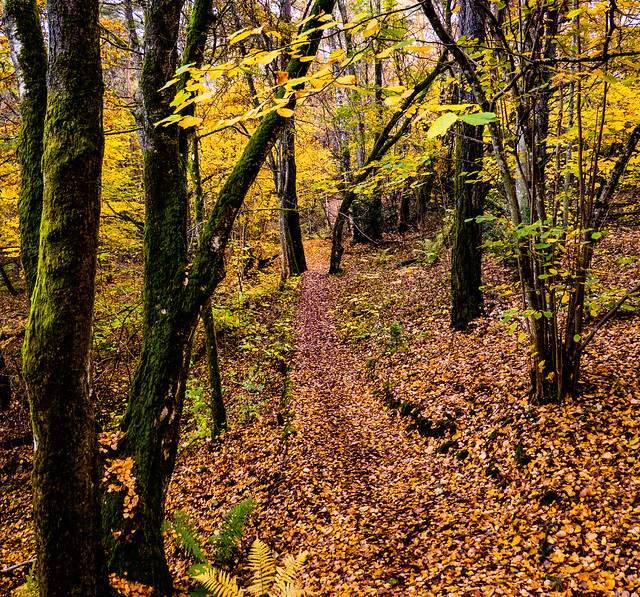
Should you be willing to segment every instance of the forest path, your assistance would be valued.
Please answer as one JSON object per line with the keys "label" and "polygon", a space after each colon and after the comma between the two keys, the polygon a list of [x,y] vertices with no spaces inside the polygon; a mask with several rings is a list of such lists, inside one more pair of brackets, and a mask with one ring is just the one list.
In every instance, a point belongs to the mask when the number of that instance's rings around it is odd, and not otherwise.
{"label": "forest path", "polygon": [[336,278],[326,275],[326,264],[315,262],[303,276],[300,300],[294,320],[296,354],[292,377],[296,435],[288,455],[289,516],[295,527],[296,543],[311,551],[307,570],[311,573],[310,582],[321,595],[357,595],[403,593],[403,584],[423,568],[413,555],[415,544],[428,521],[426,512],[432,489],[427,487],[424,472],[427,458],[422,440],[407,435],[397,420],[391,417],[379,399],[373,396],[366,377],[364,358],[340,340],[332,313],[338,294],[351,274]]}

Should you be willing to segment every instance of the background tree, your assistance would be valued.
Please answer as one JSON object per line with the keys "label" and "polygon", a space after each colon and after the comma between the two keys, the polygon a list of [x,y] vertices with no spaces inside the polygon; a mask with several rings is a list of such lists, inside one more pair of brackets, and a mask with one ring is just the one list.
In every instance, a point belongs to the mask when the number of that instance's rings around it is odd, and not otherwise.
{"label": "background tree", "polygon": [[[605,78],[598,82],[601,91],[592,127],[596,131],[587,147],[580,103],[582,76],[577,77],[576,119],[578,128],[576,164],[565,166],[577,170],[577,188],[573,218],[568,229],[557,226],[559,196],[546,187],[538,159],[531,159],[524,170],[519,160],[522,150],[520,140],[524,140],[526,156],[537,156],[542,132],[537,119],[540,81],[547,77],[549,44],[555,44],[557,27],[549,21],[564,19],[563,7],[552,4],[533,8],[520,19],[512,20],[513,28],[506,35],[500,22],[486,5],[482,5],[491,30],[491,44],[484,50],[487,60],[496,55],[502,57],[493,64],[494,78],[490,80],[476,72],[474,59],[454,41],[444,26],[431,0],[422,0],[421,5],[437,36],[454,57],[472,90],[476,102],[485,113],[495,110],[497,102],[501,100],[503,113],[515,110],[517,128],[510,156],[506,123],[488,122],[488,127],[502,192],[510,213],[508,248],[517,258],[527,331],[531,346],[531,376],[533,401],[539,403],[554,402],[575,391],[579,377],[581,355],[602,323],[597,323],[589,335],[584,335],[584,312],[587,279],[595,246],[614,192],[640,138],[640,125],[635,122],[605,181],[600,173],[604,120],[608,107],[607,98],[609,82]],[[599,11],[593,28],[586,32],[602,50],[593,56],[588,52],[581,56],[579,42],[576,56],[555,57],[560,66],[575,61],[579,71],[583,64],[593,60],[610,70],[612,31],[621,25],[616,22],[617,14],[611,5]],[[535,39],[529,52],[519,53],[531,27],[535,28]],[[527,199],[523,202],[516,183],[517,177],[522,178],[521,184]],[[506,104],[506,95],[511,95],[511,104]]]}
{"label": "background tree", "polygon": [[26,279],[27,295],[31,297],[35,284],[37,271],[41,212],[42,208],[43,180],[41,163],[43,152],[42,144],[47,96],[46,82],[47,64],[47,55],[40,20],[40,10],[36,0],[4,0],[2,4],[3,12],[3,19],[18,83],[21,122],[17,152],[20,171],[20,191],[18,201],[18,210],[20,222],[20,253]]}
{"label": "background tree", "polygon": [[[483,296],[481,288],[482,245],[482,225],[474,219],[482,214],[484,206],[485,185],[481,179],[483,152],[483,126],[474,126],[462,121],[458,125],[460,133],[456,140],[456,169],[454,181],[455,195],[455,206],[452,236],[451,263],[451,326],[456,329],[465,329],[470,321],[483,313]],[[484,40],[484,14],[477,5],[469,0],[461,0],[458,15],[460,36],[465,39],[465,46],[470,47],[475,39],[481,45]],[[463,104],[475,101],[463,78],[460,82],[459,103]]]}

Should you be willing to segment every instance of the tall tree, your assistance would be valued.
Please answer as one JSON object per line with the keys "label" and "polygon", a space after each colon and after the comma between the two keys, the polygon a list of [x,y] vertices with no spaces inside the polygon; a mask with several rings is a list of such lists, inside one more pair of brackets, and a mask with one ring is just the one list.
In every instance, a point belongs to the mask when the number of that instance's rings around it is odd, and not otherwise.
{"label": "tall tree", "polygon": [[[536,122],[536,92],[547,68],[548,45],[555,43],[555,35],[547,40],[544,35],[558,30],[548,19],[564,19],[562,10],[557,10],[553,3],[537,5],[525,14],[528,24],[512,18],[513,26],[523,33],[535,26],[535,40],[529,53],[521,54],[510,45],[517,36],[507,37],[500,23],[484,0],[476,0],[487,16],[496,53],[506,58],[492,80],[499,82],[502,87],[496,90],[482,84],[489,81],[476,73],[474,59],[454,41],[444,26],[431,0],[421,0],[422,9],[440,40],[453,55],[473,93],[476,103],[488,113],[507,92],[512,94],[516,112],[516,139],[525,140],[525,154],[530,157],[527,173],[518,165],[517,176],[526,176],[527,202],[521,202],[501,123],[494,121],[487,124],[504,197],[511,215],[511,228],[515,230],[510,244],[517,257],[531,351],[532,398],[535,403],[554,402],[575,391],[579,377],[581,354],[602,325],[636,289],[632,289],[597,323],[589,334],[584,334],[584,309],[587,277],[596,243],[614,192],[640,139],[640,124],[634,125],[606,180],[598,189],[600,147],[607,104],[608,81],[603,82],[603,92],[596,116],[596,128],[600,132],[589,159],[585,157],[584,129],[581,117],[581,78],[576,81],[576,120],[578,124],[577,163],[577,193],[575,227],[569,239],[565,230],[555,227],[539,162],[536,144],[540,141],[540,130]],[[607,69],[612,58],[609,47],[620,24],[615,22],[617,12],[614,5],[601,6],[597,21],[601,31],[599,52],[579,57],[580,43],[575,56],[564,58],[581,69],[583,61],[594,61]],[[567,254],[573,255],[568,265],[563,257]],[[522,152],[519,143],[513,153]]]}
{"label": "tall tree", "polygon": [[[295,115],[288,120],[279,140],[277,167],[278,176],[279,212],[279,222],[281,234],[282,254],[283,262],[283,272],[288,270],[289,275],[296,276],[302,274],[307,268],[302,237],[298,207],[297,184],[297,173],[295,147],[296,136],[295,129]],[[291,0],[283,0],[281,4],[281,17],[286,28],[284,42],[285,44],[290,43],[291,34],[289,30],[291,26]]]}
{"label": "tall tree", "polygon": [[47,93],[46,85],[47,57],[40,20],[40,10],[36,0],[2,0],[3,18],[12,60],[18,81],[21,123],[17,150],[21,179],[18,207],[20,226],[21,257],[25,274],[28,298],[32,295],[35,286],[38,260],[40,221],[42,208],[43,184],[42,170],[43,140]]}
{"label": "tall tree", "polygon": [[[176,49],[181,0],[153,0],[146,5],[145,52],[142,82],[145,107],[145,129],[146,145],[144,153],[146,218],[145,232],[143,302],[143,342],[122,427],[124,435],[114,456],[132,459],[138,505],[125,511],[124,494],[109,492],[103,520],[104,536],[111,550],[110,567],[117,572],[128,572],[129,577],[154,587],[162,595],[172,594],[172,582],[164,554],[161,528],[166,494],[175,462],[193,333],[202,307],[224,275],[224,254],[235,218],[249,189],[288,119],[273,111],[264,117],[220,191],[192,261],[188,262],[186,235],[187,194],[185,161],[180,150],[180,134],[177,126],[156,127],[155,123],[171,114],[174,91],[162,88],[173,75],[177,61]],[[303,29],[309,32],[300,56],[315,55],[322,36],[316,16],[331,13],[334,0],[317,0]],[[293,57],[285,70],[290,79],[305,76],[310,64]],[[289,109],[295,108],[295,97],[286,104]],[[285,92],[281,87],[276,93],[281,98]]]}
{"label": "tall tree", "polygon": [[279,181],[278,185],[280,204],[280,222],[283,247],[283,256],[287,261],[289,275],[296,276],[302,274],[307,268],[302,237],[298,207],[297,186],[297,173],[295,149],[295,116],[291,116],[280,138],[278,157],[278,173]]}
{"label": "tall tree", "polygon": [[[100,204],[100,183],[103,148],[102,115],[102,83],[97,0],[49,0],[47,5],[49,36],[49,67],[47,79],[47,112],[44,134],[44,190],[38,271],[24,345],[24,374],[28,389],[34,436],[33,492],[39,593],[43,597],[109,595],[109,589],[101,538],[97,436],[92,404],[90,356]],[[34,42],[40,56],[40,36],[35,35]]]}
{"label": "tall tree", "polygon": [[[453,238],[451,256],[451,327],[458,329],[465,329],[470,321],[483,313],[483,296],[481,288],[482,236],[482,224],[475,221],[476,217],[482,214],[484,207],[484,184],[479,178],[482,167],[483,149],[483,126],[474,126],[461,121],[459,125],[460,134],[457,139],[455,189],[455,208],[452,234]],[[458,15],[460,36],[465,38],[467,44],[472,43],[481,44],[484,40],[484,13],[470,0],[461,0]],[[474,103],[473,94],[463,78],[460,83],[459,104]]]}

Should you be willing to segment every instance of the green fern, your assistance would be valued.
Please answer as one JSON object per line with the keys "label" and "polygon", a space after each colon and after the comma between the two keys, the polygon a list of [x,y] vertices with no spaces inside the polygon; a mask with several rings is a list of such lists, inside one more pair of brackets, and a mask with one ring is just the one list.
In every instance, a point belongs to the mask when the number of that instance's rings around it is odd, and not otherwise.
{"label": "green fern", "polygon": [[[252,583],[248,590],[249,594],[255,597],[302,597],[312,594],[308,590],[299,586],[298,581],[299,572],[307,556],[307,551],[297,556],[286,556],[283,562],[283,566],[276,566],[274,556],[266,544],[257,538],[251,546],[248,560],[252,573]],[[216,568],[199,566],[194,569],[194,579],[213,597],[242,597],[244,593],[228,573]]]}
{"label": "green fern", "polygon": [[35,572],[35,566],[31,566],[27,575],[26,579],[26,583],[18,588],[15,592],[16,597],[38,597],[39,593],[39,589],[38,582]]}
{"label": "green fern", "polygon": [[178,546],[188,555],[192,557],[197,563],[207,563],[207,557],[201,546],[201,541],[197,533],[196,528],[186,512],[179,510],[175,510],[173,517],[173,522],[168,525],[174,532]]}
{"label": "green fern", "polygon": [[215,553],[215,561],[220,566],[228,564],[242,536],[245,527],[256,507],[256,503],[253,499],[249,497],[230,509],[228,513],[223,517],[223,526],[219,535],[212,537],[209,541],[214,545]]}

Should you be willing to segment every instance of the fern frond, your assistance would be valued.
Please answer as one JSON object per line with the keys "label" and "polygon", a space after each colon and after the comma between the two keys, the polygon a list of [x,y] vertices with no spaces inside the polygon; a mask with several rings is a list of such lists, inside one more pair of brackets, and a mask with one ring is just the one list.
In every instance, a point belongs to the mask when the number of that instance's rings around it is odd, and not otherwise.
{"label": "fern frond", "polygon": [[203,563],[207,562],[207,557],[203,550],[194,524],[190,519],[187,513],[180,510],[175,510],[173,517],[173,522],[170,526],[176,534],[176,539],[179,546],[186,554],[192,557],[198,563]]}
{"label": "fern frond", "polygon": [[258,597],[269,594],[270,590],[274,583],[275,567],[275,563],[273,555],[267,545],[259,539],[257,537],[251,547],[248,559],[253,575],[253,583],[248,589],[251,594]]}
{"label": "fern frond", "polygon": [[214,544],[216,552],[215,555],[216,562],[221,565],[228,563],[236,547],[242,536],[244,529],[256,506],[256,502],[251,498],[247,498],[236,505],[227,512],[223,518],[223,526],[219,535],[212,537],[210,542]]}
{"label": "fern frond", "polygon": [[[297,582],[299,573],[306,559],[308,552],[304,551],[297,556],[289,555],[286,556],[283,561],[283,567],[277,567],[274,580],[274,584],[281,591],[280,594],[284,595],[283,590],[284,591],[286,587],[295,587]],[[305,594],[304,592],[300,594]]]}
{"label": "fern frond", "polygon": [[272,597],[304,597],[311,594],[308,590],[299,588],[298,586],[292,584],[288,584],[278,589],[278,592],[274,593]]}
{"label": "fern frond", "polygon": [[209,568],[193,578],[199,583],[210,593],[212,597],[242,597],[244,594],[243,590],[239,588],[236,582],[228,572],[214,568]]}

